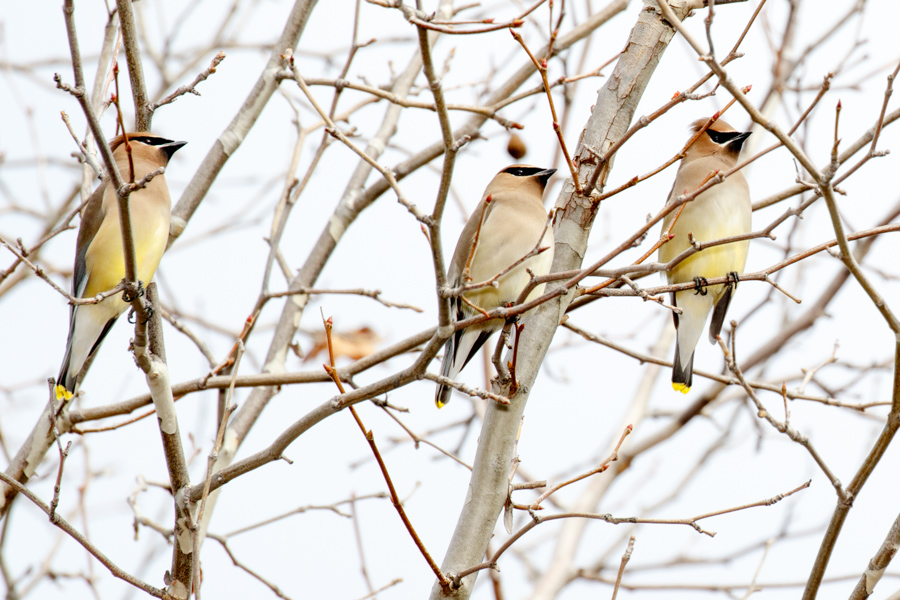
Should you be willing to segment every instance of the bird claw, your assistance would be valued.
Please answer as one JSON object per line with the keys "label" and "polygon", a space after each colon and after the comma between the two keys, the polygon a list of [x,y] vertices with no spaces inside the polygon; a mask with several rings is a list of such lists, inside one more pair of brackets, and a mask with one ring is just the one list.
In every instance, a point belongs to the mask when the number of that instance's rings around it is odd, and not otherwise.
{"label": "bird claw", "polygon": [[706,295],[709,291],[705,288],[708,284],[707,279],[703,277],[698,276],[693,278],[695,285],[695,295]]}
{"label": "bird claw", "polygon": [[134,296],[127,290],[123,291],[122,299],[129,304],[138,298],[145,296],[145,291],[142,281],[137,281],[137,290]]}
{"label": "bird claw", "polygon": [[732,271],[727,274],[726,284],[733,288],[731,289],[736,289],[740,279],[739,275],[736,271]]}
{"label": "bird claw", "polygon": [[[151,319],[154,313],[154,307],[149,303],[144,303],[147,316],[145,320],[141,322],[141,326],[147,324]],[[127,322],[130,324],[135,324],[135,312],[132,308],[127,315]]]}

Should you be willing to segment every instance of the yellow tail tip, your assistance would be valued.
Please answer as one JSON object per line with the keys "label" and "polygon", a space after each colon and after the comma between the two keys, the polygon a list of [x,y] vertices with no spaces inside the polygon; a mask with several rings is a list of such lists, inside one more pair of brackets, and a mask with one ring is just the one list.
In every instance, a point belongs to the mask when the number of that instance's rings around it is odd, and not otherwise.
{"label": "yellow tail tip", "polygon": [[56,397],[57,400],[62,400],[67,401],[72,399],[73,393],[68,390],[62,385],[57,385],[55,389]]}
{"label": "yellow tail tip", "polygon": [[439,401],[441,400],[436,400],[435,403],[438,409],[439,409],[443,408],[446,404],[446,403]]}
{"label": "yellow tail tip", "polygon": [[690,391],[690,387],[682,383],[677,383],[673,382],[672,386],[675,391],[678,391],[684,394],[686,394]]}

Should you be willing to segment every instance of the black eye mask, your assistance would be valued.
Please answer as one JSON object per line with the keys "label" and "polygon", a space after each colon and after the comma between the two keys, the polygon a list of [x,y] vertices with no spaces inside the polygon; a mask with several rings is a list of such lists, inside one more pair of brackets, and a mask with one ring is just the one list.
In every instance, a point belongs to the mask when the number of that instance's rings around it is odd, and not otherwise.
{"label": "black eye mask", "polygon": [[742,132],[733,131],[729,132],[720,132],[707,129],[706,132],[715,144],[725,145],[739,136],[743,135]]}
{"label": "black eye mask", "polygon": [[160,146],[171,143],[174,141],[163,138],[158,137],[140,136],[130,137],[128,138],[130,142],[137,142],[153,146]]}
{"label": "black eye mask", "polygon": [[128,137],[130,142],[135,142],[157,147],[164,151],[169,158],[179,149],[184,146],[188,142],[173,141],[165,138],[146,136]]}
{"label": "black eye mask", "polygon": [[502,172],[507,173],[513,175],[517,177],[525,177],[532,176],[545,170],[540,168],[534,167],[509,167]]}

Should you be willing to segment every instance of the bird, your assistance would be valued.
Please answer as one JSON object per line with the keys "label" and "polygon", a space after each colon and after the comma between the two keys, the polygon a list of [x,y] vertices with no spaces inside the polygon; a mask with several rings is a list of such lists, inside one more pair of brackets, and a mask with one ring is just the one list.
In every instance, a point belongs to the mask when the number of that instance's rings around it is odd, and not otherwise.
{"label": "bird", "polygon": [[[692,384],[694,350],[710,313],[709,341],[715,344],[722,328],[727,310],[747,260],[749,240],[706,248],[682,261],[667,272],[668,284],[695,282],[695,289],[671,293],[672,304],[682,310],[681,314],[673,313],[676,330],[676,345],[672,375],[672,386],[677,391],[687,394]],[[748,233],[751,229],[752,212],[749,187],[744,175],[738,171],[685,204],[670,232],[671,239],[659,248],[659,260],[665,264],[692,246],[691,239],[697,242],[707,242]],[[667,202],[672,203],[681,195],[694,191],[718,172],[724,173],[736,166],[742,147],[751,132],[739,132],[719,118],[711,124],[685,151]],[[727,276],[729,283],[706,287],[707,278]],[[691,124],[692,137],[702,130],[708,119],[699,119]],[[663,223],[664,232],[679,212],[677,208],[666,216]]]}
{"label": "bird", "polygon": [[[548,274],[553,260],[554,235],[541,199],[547,183],[556,170],[515,163],[501,170],[487,186],[480,202],[464,227],[448,267],[447,284],[454,288],[488,281],[513,265],[495,283],[467,291],[461,296],[451,297],[451,309],[459,321],[481,312],[468,303],[487,311],[516,301],[531,279],[527,269],[537,276]],[[492,319],[456,331],[447,341],[444,349],[441,375],[454,379],[495,331],[503,327],[503,319]],[[453,388],[439,383],[435,396],[435,404],[441,409],[449,400]],[[542,284],[535,287],[526,298],[526,302],[541,295],[544,288]],[[537,248],[544,250],[516,264]]]}
{"label": "bird", "polygon": [[[85,204],[77,237],[72,286],[72,297],[87,298],[112,289],[125,277],[125,261],[116,190],[107,176]],[[72,398],[102,342],[116,320],[129,306],[120,293],[93,304],[71,305],[69,327],[65,353],[60,369],[55,390],[57,400],[67,401]],[[149,282],[156,271],[168,241],[171,200],[163,174],[157,174],[145,187],[130,193],[129,202],[135,253],[136,275],[140,282]],[[110,147],[120,173],[127,179],[133,173],[133,182],[141,181],[147,175],[166,165],[174,153],[187,142],[175,141],[146,132],[137,132],[125,135],[121,135],[111,140]],[[126,149],[127,145],[131,147],[131,162]]]}

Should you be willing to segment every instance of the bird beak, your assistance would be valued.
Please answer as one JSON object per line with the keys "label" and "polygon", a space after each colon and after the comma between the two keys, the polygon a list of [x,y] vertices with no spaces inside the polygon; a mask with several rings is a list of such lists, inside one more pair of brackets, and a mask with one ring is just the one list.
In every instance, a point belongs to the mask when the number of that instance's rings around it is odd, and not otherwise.
{"label": "bird beak", "polygon": [[736,152],[740,151],[746,139],[750,136],[752,132],[743,132],[731,138],[733,139],[728,142],[728,148]]}
{"label": "bird beak", "polygon": [[187,144],[187,141],[174,141],[158,146],[158,148],[164,151],[169,159],[170,159],[175,152]]}
{"label": "bird beak", "polygon": [[537,178],[543,186],[545,186],[550,177],[556,172],[556,169],[546,169],[534,174],[533,176]]}

